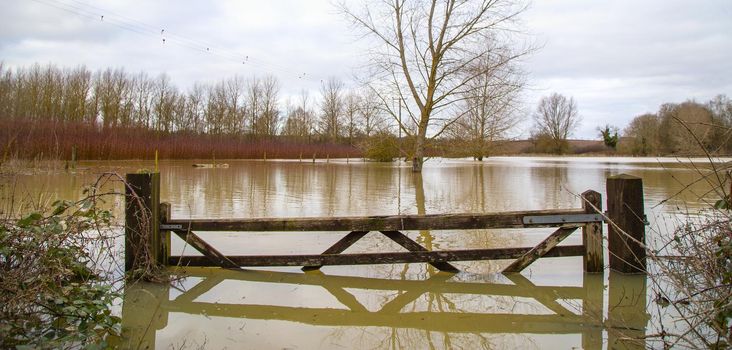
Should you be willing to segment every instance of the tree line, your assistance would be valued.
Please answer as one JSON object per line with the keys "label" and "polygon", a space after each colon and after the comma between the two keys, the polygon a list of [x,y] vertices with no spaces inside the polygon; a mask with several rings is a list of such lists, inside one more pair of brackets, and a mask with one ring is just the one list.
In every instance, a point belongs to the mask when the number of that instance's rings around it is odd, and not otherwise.
{"label": "tree line", "polygon": [[617,147],[620,153],[644,156],[667,155],[700,155],[705,153],[714,154],[732,154],[732,101],[725,95],[721,94],[705,102],[699,102],[692,100],[680,103],[666,103],[661,105],[656,113],[646,113],[635,117],[623,131]]}
{"label": "tree line", "polygon": [[243,78],[237,75],[212,84],[195,83],[188,91],[175,86],[167,74],[151,77],[143,72],[132,74],[121,68],[115,69],[110,68],[94,72],[83,66],[70,69],[49,65],[43,66],[36,64],[26,68],[7,69],[0,62],[0,118],[44,122],[85,124],[103,129],[126,128],[141,128],[163,133],[183,133],[259,137],[287,136],[312,140],[327,140],[333,142],[350,142],[362,136],[368,137],[390,126],[373,96],[358,90],[348,90],[342,81],[332,78],[323,83],[317,101],[304,92],[296,101],[289,101],[281,106],[281,83],[273,76]]}
{"label": "tree line", "polygon": [[[132,74],[121,68],[92,71],[85,67],[61,68],[51,64],[8,69],[0,62],[0,123],[6,127],[2,133],[3,158],[12,153],[22,158],[68,158],[72,147],[78,148],[80,158],[101,159],[141,158],[155,149],[165,150],[165,155],[177,158],[197,158],[218,153],[220,157],[263,157],[267,151],[264,146],[276,148],[276,142],[298,144],[279,146],[289,151],[270,152],[270,157],[277,155],[288,158],[316,155],[327,156],[364,155],[372,159],[387,160],[402,157],[409,159],[419,133],[419,123],[409,117],[407,102],[397,98],[388,98],[367,86],[360,89],[348,89],[343,81],[333,78],[323,81],[318,96],[311,96],[306,92],[282,102],[279,81],[273,76],[243,78],[237,75],[211,84],[196,83],[187,90],[179,89],[165,73],[153,78],[143,72]],[[453,106],[451,122],[423,145],[429,155],[444,154],[481,158],[491,154],[497,145],[520,120],[521,105],[519,94],[524,85],[523,76],[513,65],[504,64],[504,56],[495,55],[476,62],[469,71],[474,76]],[[246,146],[259,149],[255,152],[233,151],[229,148]],[[331,150],[321,147],[314,152],[311,144],[328,144]],[[436,141],[438,135],[449,142]]]}

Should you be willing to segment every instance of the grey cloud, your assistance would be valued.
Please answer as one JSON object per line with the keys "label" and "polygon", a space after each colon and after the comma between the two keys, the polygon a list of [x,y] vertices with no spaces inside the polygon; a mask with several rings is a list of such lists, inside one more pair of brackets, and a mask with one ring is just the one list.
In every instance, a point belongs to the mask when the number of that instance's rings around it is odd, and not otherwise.
{"label": "grey cloud", "polygon": [[[211,82],[233,76],[274,75],[280,79],[284,96],[297,95],[302,88],[316,95],[322,80],[334,75],[348,81],[354,68],[366,62],[368,43],[360,40],[328,0],[318,1],[280,0],[276,1],[232,0],[209,1],[51,0],[26,1],[0,0],[0,59],[12,66],[51,62],[63,66],[87,65],[91,69],[122,67],[131,72],[145,71],[152,76],[165,72],[184,90],[196,81]],[[539,97],[553,91],[575,96],[585,121],[577,136],[595,138],[595,127],[609,122],[621,126],[638,114],[655,110],[662,102],[680,102],[688,98],[707,99],[719,93],[732,93],[732,2],[721,0],[698,2],[674,0],[630,1],[537,0],[523,18],[526,28],[544,47],[524,62],[533,89],[526,92],[527,110],[532,110]],[[105,10],[109,19],[120,18],[123,23],[119,25],[66,12],[43,3],[68,3],[95,13]],[[155,33],[160,28],[183,39]],[[239,58],[250,56],[249,62],[241,63]],[[135,33],[142,27],[146,34]]]}

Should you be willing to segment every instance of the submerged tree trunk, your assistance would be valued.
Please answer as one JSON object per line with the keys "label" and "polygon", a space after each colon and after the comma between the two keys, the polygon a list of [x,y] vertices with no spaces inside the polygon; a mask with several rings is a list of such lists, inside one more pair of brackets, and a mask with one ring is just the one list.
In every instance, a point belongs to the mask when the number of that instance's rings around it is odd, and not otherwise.
{"label": "submerged tree trunk", "polygon": [[424,160],[425,152],[425,144],[427,128],[429,120],[429,112],[423,112],[422,120],[420,124],[417,136],[415,142],[415,147],[412,160],[412,172],[421,172]]}

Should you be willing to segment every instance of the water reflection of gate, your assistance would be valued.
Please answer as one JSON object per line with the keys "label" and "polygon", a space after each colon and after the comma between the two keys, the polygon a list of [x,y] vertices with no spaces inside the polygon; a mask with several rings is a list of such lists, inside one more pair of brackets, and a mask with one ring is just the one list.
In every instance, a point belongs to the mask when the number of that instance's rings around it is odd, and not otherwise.
{"label": "water reflection of gate", "polygon": [[[623,320],[605,320],[603,316],[603,275],[584,274],[582,286],[538,286],[519,273],[505,276],[513,284],[449,281],[454,275],[442,272],[432,275],[428,280],[404,280],[324,275],[318,272],[303,273],[260,271],[234,271],[188,268],[186,274],[204,279],[170,301],[169,289],[144,286],[144,290],[131,289],[126,296],[123,311],[127,339],[145,344],[155,344],[155,330],[166,328],[169,312],[218,317],[287,321],[317,326],[342,327],[384,327],[396,329],[408,328],[442,333],[581,334],[583,348],[601,348],[604,321],[619,329],[628,329],[641,335],[645,332],[646,318],[632,313],[645,313],[645,280],[634,276],[610,277],[618,285],[611,289],[611,309],[608,316],[619,315]],[[225,280],[272,283],[322,287],[348,309],[300,307],[233,303],[210,303],[197,300]],[[448,312],[431,310],[423,311],[408,311],[406,307],[426,293],[437,295],[468,294],[482,296],[520,298],[530,298],[552,312],[548,314],[487,313],[477,310]],[[395,298],[380,305],[377,311],[371,311],[346,289],[390,291],[401,292]],[[141,297],[149,300],[134,300]],[[635,322],[628,328],[628,322]]]}

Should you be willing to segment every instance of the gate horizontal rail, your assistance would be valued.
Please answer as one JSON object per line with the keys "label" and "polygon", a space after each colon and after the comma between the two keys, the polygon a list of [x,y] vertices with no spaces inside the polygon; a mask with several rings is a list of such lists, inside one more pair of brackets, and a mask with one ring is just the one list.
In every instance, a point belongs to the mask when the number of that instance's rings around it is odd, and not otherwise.
{"label": "gate horizontal rail", "polygon": [[[279,232],[296,231],[306,232],[311,231],[380,231],[399,230],[403,231],[420,230],[448,230],[557,227],[567,224],[595,222],[602,222],[602,216],[587,216],[585,209],[562,209],[560,210],[541,210],[475,214],[444,214],[344,217],[263,218],[235,219],[209,219],[177,220],[171,219],[161,223],[161,228],[174,230],[209,231],[237,231],[260,232],[275,231]],[[551,221],[542,221],[541,218],[554,219]]]}
{"label": "gate horizontal rail", "polygon": [[[267,255],[227,256],[227,258],[239,266],[263,267],[268,266],[303,266],[336,265],[390,264],[397,263],[438,262],[513,259],[519,258],[531,250],[531,247],[518,248],[472,249],[462,250],[407,252],[338,254],[282,255]],[[210,260],[204,256],[170,256],[169,265],[191,266],[200,267],[211,266]],[[583,245],[572,245],[570,246],[558,246],[545,253],[542,257],[556,257],[579,256],[584,255],[585,249]]]}

